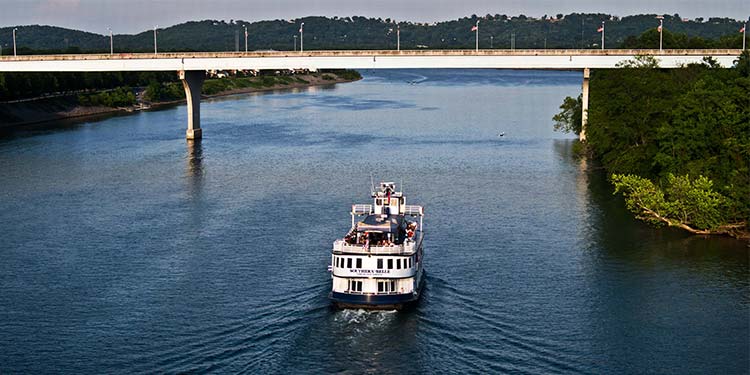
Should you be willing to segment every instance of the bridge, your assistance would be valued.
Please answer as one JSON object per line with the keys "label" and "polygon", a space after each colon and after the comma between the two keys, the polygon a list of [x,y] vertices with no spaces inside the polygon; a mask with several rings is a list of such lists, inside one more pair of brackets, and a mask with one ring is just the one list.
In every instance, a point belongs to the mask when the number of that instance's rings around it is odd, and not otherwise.
{"label": "bridge", "polygon": [[177,71],[186,92],[188,116],[186,138],[199,140],[203,134],[200,125],[200,106],[201,92],[206,70],[269,70],[292,69],[402,69],[425,68],[458,68],[581,70],[583,74],[582,92],[583,118],[583,128],[579,136],[582,141],[586,139],[586,131],[590,69],[617,69],[622,62],[644,55],[654,56],[662,68],[678,68],[691,63],[701,63],[705,57],[713,57],[721,67],[731,67],[743,50],[737,49],[719,49],[639,50],[617,49],[595,50],[499,50],[357,50],[292,52],[287,51],[222,52],[146,53],[0,56],[0,72],[102,72],[125,71]]}

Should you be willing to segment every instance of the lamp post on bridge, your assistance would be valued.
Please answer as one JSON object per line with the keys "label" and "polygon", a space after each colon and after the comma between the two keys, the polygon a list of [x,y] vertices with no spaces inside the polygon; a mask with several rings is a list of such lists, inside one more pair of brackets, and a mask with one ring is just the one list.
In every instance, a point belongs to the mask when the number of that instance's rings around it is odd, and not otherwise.
{"label": "lamp post on bridge", "polygon": [[113,53],[113,34],[112,29],[108,27],[107,30],[108,28],[110,39],[110,55],[114,54]]}
{"label": "lamp post on bridge", "polygon": [[605,21],[602,21],[602,23],[601,27],[596,31],[601,32],[602,36],[601,45],[601,49],[604,50],[605,48]]}
{"label": "lamp post on bridge", "polygon": [[14,28],[12,32],[13,34],[13,46],[14,56],[17,56],[16,41],[16,34],[17,28]]}
{"label": "lamp post on bridge", "polygon": [[300,25],[299,34],[300,32],[300,52],[302,52],[304,51],[303,44],[303,33],[304,23],[303,21]]}
{"label": "lamp post on bridge", "polygon": [[298,36],[295,34],[294,36],[293,34],[294,44],[294,50],[296,53],[297,49],[297,40]]}
{"label": "lamp post on bridge", "polygon": [[658,16],[655,18],[659,19],[660,24],[659,25],[657,29],[659,33],[659,51],[662,52],[663,48],[663,16]]}
{"label": "lamp post on bridge", "polygon": [[400,51],[400,26],[401,25],[397,24],[397,51]]}
{"label": "lamp post on bridge", "polygon": [[154,28],[154,51],[155,55],[158,54],[157,43],[157,30],[158,26],[157,24]]}
{"label": "lamp post on bridge", "polygon": [[494,36],[490,36],[490,48],[493,49],[493,46]]}
{"label": "lamp post on bridge", "polygon": [[248,33],[247,26],[245,25],[243,25],[244,29],[245,47],[245,51],[247,54],[248,50]]}
{"label": "lamp post on bridge", "polygon": [[479,27],[478,27],[480,20],[477,20],[475,26],[472,27],[472,31],[475,31],[475,39],[476,44],[475,47],[475,51],[478,52],[479,39],[478,37]]}

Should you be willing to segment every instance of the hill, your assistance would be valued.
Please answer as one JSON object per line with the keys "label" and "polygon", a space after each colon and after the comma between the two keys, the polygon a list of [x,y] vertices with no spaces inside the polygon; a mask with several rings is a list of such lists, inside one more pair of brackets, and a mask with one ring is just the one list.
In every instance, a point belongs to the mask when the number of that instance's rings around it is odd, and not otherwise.
{"label": "hill", "polygon": [[[490,15],[465,17],[455,20],[429,24],[408,22],[398,22],[401,32],[401,45],[403,49],[431,48],[436,49],[474,48],[474,33],[469,30],[480,19],[480,48],[510,48],[511,35],[515,36],[515,48],[599,48],[600,36],[597,30],[602,21],[606,22],[606,47],[611,48],[623,46],[628,37],[636,37],[649,30],[655,30],[658,23],[653,14],[620,17],[597,13],[574,13],[566,15],[559,14],[551,17],[533,18],[524,16]],[[293,50],[300,23],[305,22],[305,49],[396,49],[396,23],[390,19],[355,17],[308,17],[292,20],[274,20],[251,22],[236,20],[225,21],[211,20],[188,22],[157,30],[159,51],[225,51],[244,50],[244,26],[248,29],[249,50]],[[20,53],[71,52],[109,52],[109,36],[51,26],[18,26],[17,42]],[[665,16],[664,23],[665,30],[693,38],[723,40],[726,45],[716,46],[740,48],[742,35],[738,33],[743,21],[726,18],[718,18],[686,20],[675,14]],[[147,52],[153,50],[153,31],[149,30],[136,34],[117,34],[114,38],[115,52]],[[12,27],[2,27],[0,31],[0,43],[6,56],[12,49]]]}

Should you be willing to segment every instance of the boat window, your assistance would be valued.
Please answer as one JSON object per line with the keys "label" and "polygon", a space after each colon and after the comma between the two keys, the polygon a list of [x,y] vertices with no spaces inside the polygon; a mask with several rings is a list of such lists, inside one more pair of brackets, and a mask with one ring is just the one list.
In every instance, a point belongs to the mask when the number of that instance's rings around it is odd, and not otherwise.
{"label": "boat window", "polygon": [[396,267],[397,269],[401,269],[401,259],[397,259],[396,263]]}
{"label": "boat window", "polygon": [[348,283],[349,291],[357,292],[361,292],[362,290],[362,281],[360,281],[348,280]]}
{"label": "boat window", "polygon": [[411,268],[412,266],[412,257],[409,257],[409,263],[408,267]]}
{"label": "boat window", "polygon": [[347,258],[347,268],[352,268],[352,258]]}
{"label": "boat window", "polygon": [[378,281],[378,292],[381,293],[389,293],[395,291],[395,282],[393,281]]}
{"label": "boat window", "polygon": [[357,259],[356,260],[356,268],[361,269],[362,267],[362,260],[363,259],[359,258]]}
{"label": "boat window", "polygon": [[376,199],[376,205],[382,205],[382,200],[380,199]]}
{"label": "boat window", "polygon": [[393,259],[388,259],[388,269],[393,269]]}
{"label": "boat window", "polygon": [[383,269],[383,259],[377,259],[377,269]]}

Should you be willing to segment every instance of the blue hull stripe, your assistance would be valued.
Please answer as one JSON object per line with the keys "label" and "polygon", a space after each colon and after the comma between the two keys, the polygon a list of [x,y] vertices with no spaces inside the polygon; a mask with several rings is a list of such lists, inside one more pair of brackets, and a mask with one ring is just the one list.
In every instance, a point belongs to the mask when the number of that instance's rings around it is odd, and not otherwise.
{"label": "blue hull stripe", "polygon": [[331,292],[330,297],[331,300],[338,303],[364,305],[394,305],[408,303],[414,301],[418,296],[416,296],[411,293],[403,294],[381,295],[369,295],[351,294],[335,292]]}

